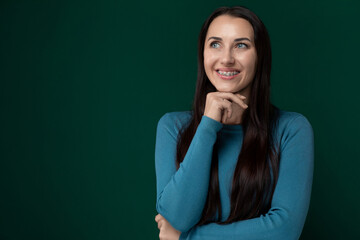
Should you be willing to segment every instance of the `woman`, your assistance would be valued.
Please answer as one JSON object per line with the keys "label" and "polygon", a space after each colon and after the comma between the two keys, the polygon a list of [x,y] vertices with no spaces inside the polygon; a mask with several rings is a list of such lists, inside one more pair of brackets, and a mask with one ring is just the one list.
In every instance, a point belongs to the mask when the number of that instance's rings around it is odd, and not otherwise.
{"label": "woman", "polygon": [[222,7],[214,11],[205,22],[200,32],[198,46],[198,78],[192,111],[166,113],[160,120],[157,127],[155,159],[157,182],[157,207],[158,214],[155,219],[158,224],[160,239],[277,239],[299,239],[309,207],[313,173],[313,130],[307,119],[299,113],[282,111],[270,103],[270,85],[271,53],[269,36],[265,27],[259,18],[251,11],[243,7]]}

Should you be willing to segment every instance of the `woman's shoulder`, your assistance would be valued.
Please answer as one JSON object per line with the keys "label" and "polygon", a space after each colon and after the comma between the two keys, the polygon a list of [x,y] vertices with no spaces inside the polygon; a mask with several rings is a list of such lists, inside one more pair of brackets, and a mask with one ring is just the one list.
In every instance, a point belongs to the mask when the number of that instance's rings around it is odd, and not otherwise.
{"label": "woman's shoulder", "polygon": [[160,126],[168,128],[169,130],[171,129],[177,131],[177,132],[187,124],[191,119],[192,115],[192,111],[176,111],[172,112],[168,112],[163,115],[160,119],[158,123],[158,127]]}
{"label": "woman's shoulder", "polygon": [[313,134],[313,130],[310,122],[307,117],[300,113],[296,112],[281,110],[279,110],[278,130],[281,135],[283,135],[287,133],[290,134],[295,134],[299,132],[301,132],[306,133],[311,135]]}
{"label": "woman's shoulder", "polygon": [[303,114],[296,112],[281,110],[279,110],[279,124],[282,125],[291,125],[306,124],[311,125],[307,117],[306,118]]}

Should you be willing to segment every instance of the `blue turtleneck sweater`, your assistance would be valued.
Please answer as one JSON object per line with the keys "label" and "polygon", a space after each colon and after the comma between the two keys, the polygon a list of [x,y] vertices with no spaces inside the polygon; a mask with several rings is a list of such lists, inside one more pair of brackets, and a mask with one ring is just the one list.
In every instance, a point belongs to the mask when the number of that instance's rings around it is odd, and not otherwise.
{"label": "blue turtleneck sweater", "polygon": [[177,171],[175,166],[177,137],[182,127],[188,123],[191,117],[191,111],[167,113],[158,121],[155,152],[155,163],[157,186],[157,194],[156,209],[174,228],[182,232],[180,239],[197,240],[219,240],[228,239],[251,240],[284,240],[299,239],[309,207],[313,174],[314,148],[313,131],[309,122],[303,115],[293,112],[281,111],[277,128],[275,132],[275,137],[280,146],[280,166],[278,179],[271,203],[271,208],[267,213],[259,217],[235,222],[225,225],[213,223],[201,226],[195,226],[199,221],[206,202],[209,183],[213,147],[218,137],[219,184],[222,212],[222,221],[226,220],[230,213],[230,200],[231,186],[233,174],[242,145],[243,137],[243,130],[242,125],[225,125],[206,116],[203,116],[185,157]]}

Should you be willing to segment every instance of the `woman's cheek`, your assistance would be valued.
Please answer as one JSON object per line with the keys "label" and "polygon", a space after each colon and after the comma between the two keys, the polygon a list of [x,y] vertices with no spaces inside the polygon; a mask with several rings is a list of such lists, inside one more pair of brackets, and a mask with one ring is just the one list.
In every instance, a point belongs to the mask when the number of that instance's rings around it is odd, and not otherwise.
{"label": "woman's cheek", "polygon": [[241,57],[241,61],[245,67],[246,66],[249,69],[255,69],[256,61],[256,56],[257,58],[256,54],[255,54],[251,52],[250,52],[246,54],[243,54]]}

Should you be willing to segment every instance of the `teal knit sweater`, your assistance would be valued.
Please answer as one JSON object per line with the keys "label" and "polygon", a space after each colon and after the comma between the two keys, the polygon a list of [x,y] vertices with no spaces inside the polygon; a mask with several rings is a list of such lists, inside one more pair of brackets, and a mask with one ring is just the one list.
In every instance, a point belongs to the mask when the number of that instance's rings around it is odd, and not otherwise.
{"label": "teal knit sweater", "polygon": [[313,175],[314,151],[313,130],[308,120],[300,113],[281,111],[278,126],[275,132],[276,139],[280,145],[281,154],[279,176],[269,211],[259,217],[240,221],[225,225],[213,223],[201,226],[195,226],[200,219],[206,200],[208,190],[213,147],[218,137],[219,185],[222,213],[222,221],[226,220],[230,213],[230,200],[231,186],[233,174],[241,148],[243,139],[243,130],[242,125],[225,125],[206,116],[203,116],[185,157],[177,171],[175,166],[177,137],[182,127],[188,123],[191,117],[191,111],[167,113],[158,121],[155,151],[155,165],[157,185],[157,193],[156,210],[176,229],[182,232],[180,239],[197,240],[219,240],[228,239],[251,240],[290,240],[299,238],[304,224],[309,207]]}

